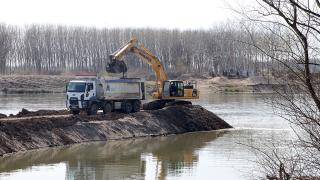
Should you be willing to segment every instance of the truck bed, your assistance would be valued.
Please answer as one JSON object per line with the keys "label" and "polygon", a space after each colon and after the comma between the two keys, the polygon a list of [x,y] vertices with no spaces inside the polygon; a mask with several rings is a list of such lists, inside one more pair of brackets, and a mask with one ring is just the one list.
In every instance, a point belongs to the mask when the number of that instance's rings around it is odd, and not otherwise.
{"label": "truck bed", "polygon": [[144,99],[145,95],[144,86],[144,82],[139,79],[118,79],[114,80],[105,80],[104,87],[104,98],[107,99],[113,100],[132,99]]}

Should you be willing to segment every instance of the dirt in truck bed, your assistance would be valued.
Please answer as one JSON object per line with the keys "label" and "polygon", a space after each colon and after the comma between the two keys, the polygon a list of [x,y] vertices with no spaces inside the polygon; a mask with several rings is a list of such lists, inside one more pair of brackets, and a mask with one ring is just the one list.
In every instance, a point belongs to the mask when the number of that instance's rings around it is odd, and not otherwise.
{"label": "dirt in truck bed", "polygon": [[105,115],[102,114],[93,116],[81,115],[75,116],[71,115],[67,115],[65,111],[49,111],[27,112],[24,110],[26,114],[21,114],[14,117],[8,117],[0,120],[0,155],[22,151],[47,147],[59,146],[90,141],[102,141],[123,139],[127,138],[176,134],[199,131],[207,131],[227,128],[231,128],[231,126],[213,113],[197,105],[189,105],[185,106],[171,106],[157,110],[143,111],[136,113],[128,114],[116,113],[112,113]]}

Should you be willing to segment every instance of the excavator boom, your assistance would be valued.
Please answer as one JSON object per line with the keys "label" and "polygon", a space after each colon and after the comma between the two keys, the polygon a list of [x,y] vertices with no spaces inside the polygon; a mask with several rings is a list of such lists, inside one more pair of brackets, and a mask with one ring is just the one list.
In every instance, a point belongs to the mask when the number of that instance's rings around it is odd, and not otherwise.
{"label": "excavator boom", "polygon": [[123,63],[123,58],[126,54],[131,53],[135,54],[139,57],[145,62],[151,66],[154,71],[156,75],[157,81],[156,79],[157,85],[157,91],[158,92],[153,95],[155,98],[161,99],[161,98],[163,91],[163,83],[168,80],[168,77],[166,73],[162,64],[158,58],[152,54],[149,50],[142,46],[138,47],[136,46],[137,42],[137,39],[133,38],[126,44],[110,55],[110,61],[111,61],[106,68],[107,72],[116,73],[122,73],[127,71],[127,68],[124,62]]}
{"label": "excavator boom", "polygon": [[173,80],[168,80],[168,77],[160,60],[155,56],[146,48],[143,46],[137,46],[137,39],[133,38],[126,44],[110,55],[110,62],[106,68],[107,72],[116,73],[123,73],[127,71],[126,65],[123,61],[124,56],[129,53],[133,53],[141,59],[146,63],[150,65],[156,74],[156,78],[157,92],[153,93],[153,98],[158,99],[165,99],[169,100],[182,99],[199,99],[199,91],[195,88],[196,84],[192,85],[190,84],[184,84],[183,81]]}
{"label": "excavator boom", "polygon": [[142,59],[144,59],[152,68],[155,72],[156,73],[157,81],[161,81],[161,82],[169,80],[168,79],[168,77],[166,73],[162,64],[158,58],[152,54],[151,53],[150,51],[142,46],[140,48],[134,47],[132,47],[132,52],[134,53]]}
{"label": "excavator boom", "polygon": [[134,38],[132,39],[125,45],[120,48],[116,51],[114,53],[110,54],[110,59],[115,60],[122,60],[123,56],[127,54],[127,53],[131,51],[131,48],[135,46],[137,43],[137,39]]}

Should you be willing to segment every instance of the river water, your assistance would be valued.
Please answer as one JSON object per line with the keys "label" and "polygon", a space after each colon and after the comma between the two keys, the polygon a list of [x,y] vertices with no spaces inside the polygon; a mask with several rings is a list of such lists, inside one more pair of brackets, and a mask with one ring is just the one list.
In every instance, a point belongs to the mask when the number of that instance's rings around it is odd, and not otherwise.
{"label": "river water", "polygon": [[[249,145],[254,144],[262,148],[267,144],[271,142],[285,141],[290,140],[292,131],[287,123],[273,113],[273,109],[264,101],[271,95],[265,94],[226,94],[204,93],[201,99],[193,103],[199,104],[218,115],[234,127],[234,129],[209,132],[202,132],[151,138],[144,138],[105,142],[98,142],[74,145],[66,147],[50,148],[26,152],[0,158],[0,179],[52,179],[56,180],[61,179],[131,179],[173,179],[177,180],[194,179],[251,179],[259,175],[255,162],[256,156],[245,144]],[[43,109],[65,109],[64,94],[38,94],[36,95],[0,95],[0,113],[9,114],[14,114],[23,108],[34,110]]]}

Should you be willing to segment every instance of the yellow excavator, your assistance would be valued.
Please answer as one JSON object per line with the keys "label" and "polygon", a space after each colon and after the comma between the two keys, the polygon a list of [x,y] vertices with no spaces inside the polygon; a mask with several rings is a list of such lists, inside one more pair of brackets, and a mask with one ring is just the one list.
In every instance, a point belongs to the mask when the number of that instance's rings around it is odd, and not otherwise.
{"label": "yellow excavator", "polygon": [[187,103],[192,104],[188,101],[181,101],[188,99],[199,99],[199,92],[196,81],[183,82],[182,80],[169,80],[167,74],[164,69],[164,67],[159,59],[154,55],[146,48],[143,45],[137,46],[138,42],[136,38],[133,38],[126,44],[110,55],[110,62],[105,70],[110,73],[123,73],[127,71],[126,65],[123,61],[123,57],[128,54],[132,53],[137,56],[146,63],[150,65],[155,73],[156,77],[156,91],[152,95],[153,99],[158,100],[149,105],[151,107],[144,106],[144,109],[152,109],[159,108],[163,107],[166,103],[170,103],[183,104]]}

